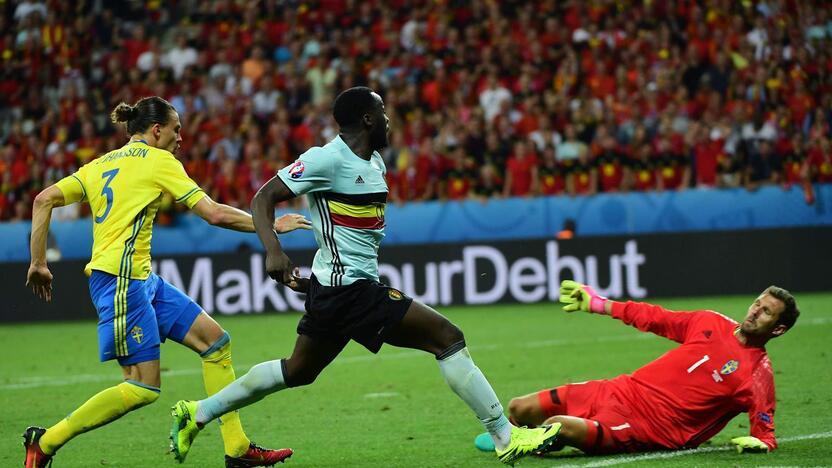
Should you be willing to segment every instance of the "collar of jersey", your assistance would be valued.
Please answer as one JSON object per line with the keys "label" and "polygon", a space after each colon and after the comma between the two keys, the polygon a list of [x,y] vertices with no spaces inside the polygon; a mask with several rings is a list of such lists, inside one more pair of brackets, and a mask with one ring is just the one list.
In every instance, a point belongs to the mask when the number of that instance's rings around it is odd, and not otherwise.
{"label": "collar of jersey", "polygon": [[369,164],[372,159],[372,155],[375,154],[375,150],[371,155],[371,159],[365,159],[353,152],[351,148],[343,141],[339,133],[333,141],[335,143],[340,147],[342,151],[346,151],[347,152],[356,158]]}

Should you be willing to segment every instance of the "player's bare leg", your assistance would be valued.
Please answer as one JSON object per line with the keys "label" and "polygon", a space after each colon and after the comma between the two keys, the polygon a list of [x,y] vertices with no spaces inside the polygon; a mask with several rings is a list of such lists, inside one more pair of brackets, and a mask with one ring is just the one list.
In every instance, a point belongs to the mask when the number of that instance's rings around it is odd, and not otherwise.
{"label": "player's bare leg", "polygon": [[497,455],[503,463],[512,464],[518,459],[533,452],[546,449],[555,443],[559,428],[559,424],[536,429],[520,429],[511,425],[503,412],[503,408],[491,386],[480,370],[473,362],[467,349],[462,331],[443,316],[426,305],[413,301],[398,326],[389,333],[385,340],[389,344],[396,346],[423,350],[432,354],[436,357],[443,376],[450,387],[474,412],[492,438]]}
{"label": "player's bare leg", "polygon": [[460,344],[464,345],[464,337],[463,332],[446,318],[431,308],[414,300],[399,324],[387,335],[385,342],[394,346],[421,350],[431,353],[439,359],[441,354],[453,346]]}
{"label": "player's bare leg", "polygon": [[[550,451],[559,450],[566,446],[571,446],[586,451],[594,450],[600,442],[595,436],[598,435],[598,422],[562,414],[551,416],[552,409],[562,413],[566,413],[566,407],[560,400],[558,389],[554,388],[548,391],[536,392],[512,399],[509,404],[510,418],[514,424],[533,427],[545,424],[561,423],[561,430],[558,436],[558,443],[552,446]],[[550,399],[551,408],[547,410],[541,403],[541,397]]]}
{"label": "player's bare leg", "polygon": [[197,316],[181,343],[199,354],[206,351],[226,333],[224,329],[211,317],[203,311]]}
{"label": "player's bare leg", "polygon": [[160,360],[152,360],[131,365],[121,366],[123,375],[125,381],[134,381],[149,386],[160,388],[161,386],[160,369]]}
{"label": "player's bare leg", "polygon": [[289,359],[284,359],[285,379],[288,387],[296,387],[312,384],[319,374],[332,362],[348,343],[348,339],[338,340],[324,340],[304,335],[299,335],[292,354]]}
{"label": "player's bare leg", "polygon": [[539,394],[536,392],[521,397],[517,397],[512,399],[509,404],[509,410],[510,420],[516,425],[521,426],[536,427],[544,423],[548,416],[540,403]]}
{"label": "player's bare leg", "polygon": [[560,444],[578,448],[585,451],[589,451],[596,447],[599,441],[594,438],[590,439],[589,435],[599,435],[597,422],[591,420],[565,415],[556,415],[545,420],[544,424],[548,424],[561,423],[561,430],[558,437],[558,441]]}

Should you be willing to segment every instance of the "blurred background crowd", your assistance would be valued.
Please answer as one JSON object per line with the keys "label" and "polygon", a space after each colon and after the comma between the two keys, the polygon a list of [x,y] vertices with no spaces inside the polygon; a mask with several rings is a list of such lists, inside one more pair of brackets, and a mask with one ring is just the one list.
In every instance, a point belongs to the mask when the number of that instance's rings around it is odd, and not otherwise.
{"label": "blurred background crowd", "polygon": [[[61,1],[0,1],[0,221],[29,219],[33,195],[99,154],[122,146],[128,137],[108,120],[114,105],[154,94],[168,99],[181,114],[184,141],[178,155],[190,175],[215,199],[245,209],[258,187],[309,147],[324,144],[338,133],[330,113],[332,100],[341,89],[367,84],[382,94],[391,123],[390,147],[384,151],[391,197],[394,202],[546,195],[568,196],[601,192],[676,190],[818,183],[832,183],[832,2],[795,0],[494,1],[406,0],[233,1],[229,0]],[[61,209],[54,216],[70,219],[88,214],[86,206]],[[168,220],[175,209],[169,201],[160,222]]]}

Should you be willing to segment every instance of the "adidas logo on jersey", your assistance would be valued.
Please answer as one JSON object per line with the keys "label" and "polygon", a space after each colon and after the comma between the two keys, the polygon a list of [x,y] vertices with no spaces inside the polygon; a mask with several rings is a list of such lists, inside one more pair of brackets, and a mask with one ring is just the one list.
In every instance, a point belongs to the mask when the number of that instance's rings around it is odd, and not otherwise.
{"label": "adidas logo on jersey", "polygon": [[363,184],[365,183],[363,178],[362,178],[360,174],[355,180],[355,184]]}

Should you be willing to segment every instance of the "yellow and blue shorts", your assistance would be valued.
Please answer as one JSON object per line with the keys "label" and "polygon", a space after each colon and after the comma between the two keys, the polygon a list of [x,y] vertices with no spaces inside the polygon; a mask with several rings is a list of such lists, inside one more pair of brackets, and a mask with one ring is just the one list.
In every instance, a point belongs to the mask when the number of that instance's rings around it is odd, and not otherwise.
{"label": "yellow and blue shorts", "polygon": [[94,270],[89,278],[90,294],[99,316],[98,329],[100,360],[105,361],[117,359],[120,365],[128,365],[160,359],[160,344],[169,338],[177,342],[181,342],[201,311],[201,307],[182,292],[152,272],[146,280],[129,279]]}

